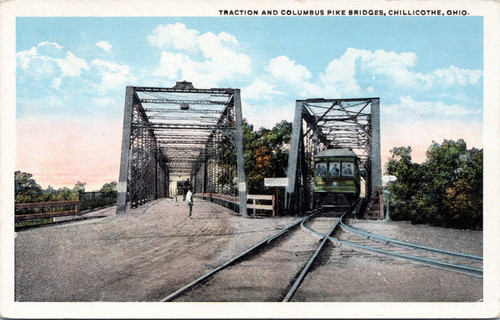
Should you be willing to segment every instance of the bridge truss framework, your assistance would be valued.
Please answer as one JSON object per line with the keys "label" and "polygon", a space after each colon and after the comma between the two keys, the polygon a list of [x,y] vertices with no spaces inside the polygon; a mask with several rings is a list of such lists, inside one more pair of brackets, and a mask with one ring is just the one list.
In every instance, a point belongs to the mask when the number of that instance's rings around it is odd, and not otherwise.
{"label": "bridge truss framework", "polygon": [[243,216],[247,216],[246,203],[246,180],[244,168],[242,116],[240,90],[229,88],[195,89],[190,82],[183,81],[170,88],[146,87],[126,87],[120,172],[118,187],[117,213],[125,213],[128,204],[133,208],[155,199],[171,196],[170,182],[176,177],[190,180],[195,192],[211,192],[239,195],[239,211]]}
{"label": "bridge truss framework", "polygon": [[288,213],[293,213],[313,209],[313,158],[315,154],[330,147],[352,149],[360,159],[360,167],[365,171],[365,194],[368,199],[376,187],[382,185],[380,145],[380,103],[378,98],[329,99],[317,98],[318,99],[297,100],[291,138],[287,174],[289,181],[286,188],[285,205]]}

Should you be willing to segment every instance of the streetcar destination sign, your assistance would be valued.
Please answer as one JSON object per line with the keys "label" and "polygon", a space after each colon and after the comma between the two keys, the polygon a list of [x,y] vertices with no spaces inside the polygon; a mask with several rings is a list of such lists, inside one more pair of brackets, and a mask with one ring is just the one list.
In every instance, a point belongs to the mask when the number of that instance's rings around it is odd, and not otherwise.
{"label": "streetcar destination sign", "polygon": [[264,186],[269,187],[284,187],[288,186],[288,178],[264,178]]}

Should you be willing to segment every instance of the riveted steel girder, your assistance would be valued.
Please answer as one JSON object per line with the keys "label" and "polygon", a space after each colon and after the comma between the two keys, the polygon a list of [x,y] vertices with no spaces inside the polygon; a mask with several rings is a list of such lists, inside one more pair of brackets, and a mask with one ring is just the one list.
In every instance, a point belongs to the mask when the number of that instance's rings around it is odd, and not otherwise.
{"label": "riveted steel girder", "polygon": [[158,108],[144,108],[145,112],[152,113],[157,113],[155,112],[162,113],[170,113],[189,114],[221,114],[221,111],[217,110],[194,109],[182,110],[178,109]]}
{"label": "riveted steel girder", "polygon": [[175,104],[175,105],[185,104],[194,105],[192,104],[199,105],[225,105],[228,103],[223,101],[200,100],[189,100],[167,99],[139,99],[139,102],[144,103],[166,104]]}

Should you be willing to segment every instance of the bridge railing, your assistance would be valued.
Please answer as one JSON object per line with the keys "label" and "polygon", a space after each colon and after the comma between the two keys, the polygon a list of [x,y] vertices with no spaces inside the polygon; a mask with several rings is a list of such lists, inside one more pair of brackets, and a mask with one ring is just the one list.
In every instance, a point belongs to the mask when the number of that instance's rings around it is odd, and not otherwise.
{"label": "bridge railing", "polygon": [[15,216],[16,228],[18,227],[33,226],[41,224],[53,223],[53,218],[68,216],[77,216],[102,208],[108,207],[116,204],[116,192],[108,192],[92,191],[90,192],[79,192],[77,200],[50,201],[44,202],[20,203],[15,203]]}
{"label": "bridge railing", "polygon": [[[15,204],[15,220],[16,222],[24,220],[40,219],[76,215],[80,215],[80,200],[67,200],[65,201],[53,201],[47,202],[25,203],[19,203]],[[31,213],[23,213],[23,212],[31,211]]]}
{"label": "bridge railing", "polygon": [[[254,216],[264,211],[271,211],[273,218],[276,213],[276,200],[274,195],[256,195],[248,194],[247,197],[247,209],[252,209]],[[233,196],[216,193],[197,193],[193,196],[200,198],[222,205],[231,209],[238,212],[239,203],[239,199],[237,196]],[[248,203],[249,201],[252,203]]]}
{"label": "bridge railing", "polygon": [[93,191],[88,192],[81,192],[79,197],[81,204],[80,211],[92,211],[99,208],[103,208],[109,206],[116,205],[117,199],[117,192],[109,192]]}

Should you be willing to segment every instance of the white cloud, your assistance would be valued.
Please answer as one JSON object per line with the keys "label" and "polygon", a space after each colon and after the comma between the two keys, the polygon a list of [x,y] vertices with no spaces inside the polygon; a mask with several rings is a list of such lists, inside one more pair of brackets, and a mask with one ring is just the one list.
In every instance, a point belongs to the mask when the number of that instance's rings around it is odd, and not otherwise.
{"label": "white cloud", "polygon": [[76,57],[74,54],[68,51],[66,57],[62,59],[54,59],[61,70],[64,76],[79,76],[82,69],[89,70],[89,67],[84,59]]}
{"label": "white cloud", "polygon": [[39,42],[38,47],[47,46],[53,46],[58,49],[61,49],[65,46],[62,46],[55,42],[44,41],[40,43]]}
{"label": "white cloud", "polygon": [[18,65],[23,69],[27,69],[31,61],[37,57],[38,53],[37,52],[37,48],[33,46],[30,50],[26,51],[21,51],[16,53],[16,57],[18,62]]}
{"label": "white cloud", "polygon": [[267,71],[277,79],[291,84],[299,85],[303,83],[312,77],[311,72],[304,66],[296,63],[285,56],[281,56],[271,59],[268,65],[265,69]]}
{"label": "white cloud", "polygon": [[445,68],[436,70],[431,74],[436,78],[437,81],[443,81],[446,85],[451,86],[457,84],[464,86],[467,85],[474,84],[478,82],[482,74],[481,70],[477,70],[463,69],[458,68],[453,65],[452,64],[449,68]]}
{"label": "white cloud", "polygon": [[415,101],[410,96],[400,97],[399,103],[391,105],[387,105],[383,107],[383,112],[386,114],[398,115],[405,118],[407,114],[418,115],[431,115],[454,116],[462,116],[481,113],[478,111],[473,111],[456,104],[447,105],[439,101]]}
{"label": "white cloud", "polygon": [[[409,70],[416,65],[417,57],[415,53],[409,52],[396,53],[383,50],[372,51],[349,48],[346,52],[340,59],[332,61],[331,64],[337,62],[349,62],[344,65],[344,70],[340,68],[336,70],[338,72],[347,71],[346,76],[353,80],[356,68],[356,63],[358,63],[360,69],[370,73],[375,76],[379,75],[388,77],[391,81],[393,85],[401,87],[430,89],[437,85],[444,86],[452,86],[458,84],[463,86],[477,83],[482,74],[481,70],[477,70],[461,69],[454,66],[438,69],[426,74]],[[327,69],[326,75],[329,75],[331,70]]]}
{"label": "white cloud", "polygon": [[21,68],[31,79],[36,81],[45,80],[55,73],[58,67],[61,72],[61,76],[52,80],[51,87],[55,89],[59,89],[62,83],[62,79],[67,76],[73,77],[80,76],[83,70],[89,70],[89,67],[86,61],[82,58],[77,57],[71,52],[69,50],[64,58],[54,58],[43,54],[39,51],[46,51],[48,50],[37,50],[41,47],[52,47],[57,49],[57,51],[48,51],[49,54],[59,55],[58,50],[64,47],[54,42],[45,41],[38,44],[37,47],[32,47],[31,50],[16,52],[17,66]]}
{"label": "white cloud", "polygon": [[183,77],[183,73],[189,74],[198,68],[203,68],[202,64],[196,62],[191,60],[187,55],[181,53],[175,54],[164,50],[161,54],[160,63],[160,67],[154,71],[154,75],[166,77],[170,79],[179,79]]}
{"label": "white cloud", "polygon": [[242,94],[245,98],[254,99],[268,98],[272,95],[286,95],[286,93],[273,89],[277,86],[269,83],[259,79],[255,79],[249,86],[242,88]]}
{"label": "white cloud", "polygon": [[325,92],[331,93],[335,95],[356,95],[360,93],[361,89],[356,79],[356,60],[361,54],[365,54],[365,50],[359,50],[350,48],[338,59],[332,60],[328,65],[324,73],[319,75],[319,84],[323,87]]}
{"label": "white cloud", "polygon": [[[478,82],[482,74],[481,70],[461,69],[454,66],[439,69],[426,73],[415,72],[411,70],[417,64],[417,55],[412,52],[405,52],[399,53],[382,50],[373,51],[348,48],[342,56],[330,62],[324,72],[320,74],[317,82],[305,82],[301,84],[299,89],[306,95],[315,96],[327,95],[348,96],[373,93],[375,90],[373,81],[383,81],[385,85],[414,90],[428,90],[438,87],[449,87],[457,85],[465,86],[474,84]],[[372,79],[371,83],[365,88],[361,87],[359,80],[361,74],[368,79]]]}
{"label": "white cloud", "polygon": [[324,73],[320,74],[318,84],[323,88],[325,92],[333,92],[342,95],[358,95],[364,92],[369,93],[373,92],[373,86],[363,89],[358,82],[359,70],[369,73],[368,77],[372,79],[379,79],[379,75],[388,77],[396,86],[414,86],[418,83],[425,84],[430,81],[429,77],[418,73],[413,73],[407,69],[414,66],[417,58],[415,54],[411,52],[396,53],[379,50],[372,52],[368,50],[364,50],[352,48],[348,48],[340,58],[332,60],[328,65]]}
{"label": "white cloud", "polygon": [[[55,62],[62,72],[62,77],[67,76],[80,76],[82,69],[88,70],[89,68],[86,61],[82,58],[76,56],[71,52],[69,50],[64,58],[54,58],[54,56],[58,56],[60,51],[58,51],[64,47],[55,42],[43,41],[36,46],[27,51],[21,51],[16,54],[18,64],[22,69],[27,70],[32,61],[40,61],[36,68],[41,70],[35,70],[36,73],[44,70],[48,71],[52,71],[52,64]],[[55,79],[52,84],[53,86],[57,87],[61,84],[59,80]],[[58,50],[47,50],[37,49],[43,47],[50,47]]]}
{"label": "white cloud", "polygon": [[110,52],[112,48],[112,46],[109,42],[105,41],[100,41],[95,44],[95,45],[103,50],[107,52]]}
{"label": "white cloud", "polygon": [[162,48],[170,46],[178,50],[187,50],[189,51],[196,50],[198,45],[197,40],[199,32],[195,30],[188,30],[184,24],[180,23],[173,24],[163,25],[158,25],[155,29],[151,35],[148,35],[148,39],[150,42],[158,47]]}
{"label": "white cloud", "polygon": [[273,104],[253,105],[249,104],[242,100],[242,110],[244,117],[250,124],[254,125],[254,129],[258,129],[262,127],[269,129],[272,129],[275,125],[283,120],[286,120],[292,123],[294,115],[294,104],[287,105],[283,106],[277,106]]}
{"label": "white cloud", "polygon": [[[183,24],[177,23],[168,25],[160,25],[148,37],[149,41],[159,47],[168,47],[168,50],[162,50],[159,67],[155,70],[154,75],[166,77],[170,80],[184,80],[193,82],[196,87],[204,87],[217,86],[220,81],[227,80],[236,80],[242,75],[248,75],[251,71],[251,61],[250,57],[238,51],[239,44],[236,38],[228,33],[222,32],[217,35],[210,32],[200,35],[198,31],[189,29]],[[198,53],[192,56],[187,54]]]}
{"label": "white cloud", "polygon": [[419,73],[413,73],[407,69],[415,65],[417,58],[416,54],[412,52],[408,52],[396,53],[392,51],[388,52],[384,50],[378,50],[373,53],[369,51],[352,49],[354,53],[359,51],[359,57],[361,57],[361,68],[369,71],[376,75],[384,75],[389,77],[397,84],[403,86],[414,86],[418,84],[426,84],[430,81],[429,77]]}
{"label": "white cloud", "polygon": [[238,42],[235,37],[224,32],[217,35],[210,32],[201,35],[198,39],[199,47],[203,54],[208,59],[204,63],[208,68],[210,73],[221,73],[220,79],[226,79],[233,78],[234,74],[247,74],[251,72],[251,61],[250,57],[244,54],[237,52]]}
{"label": "white cloud", "polygon": [[99,73],[102,77],[101,83],[98,89],[101,94],[111,89],[124,85],[130,84],[136,81],[136,77],[132,74],[128,65],[120,65],[113,62],[105,61],[100,59],[96,59],[91,62],[91,65],[97,68]]}
{"label": "white cloud", "polygon": [[52,81],[51,86],[51,87],[55,89],[59,89],[62,82],[62,78],[56,78]]}

